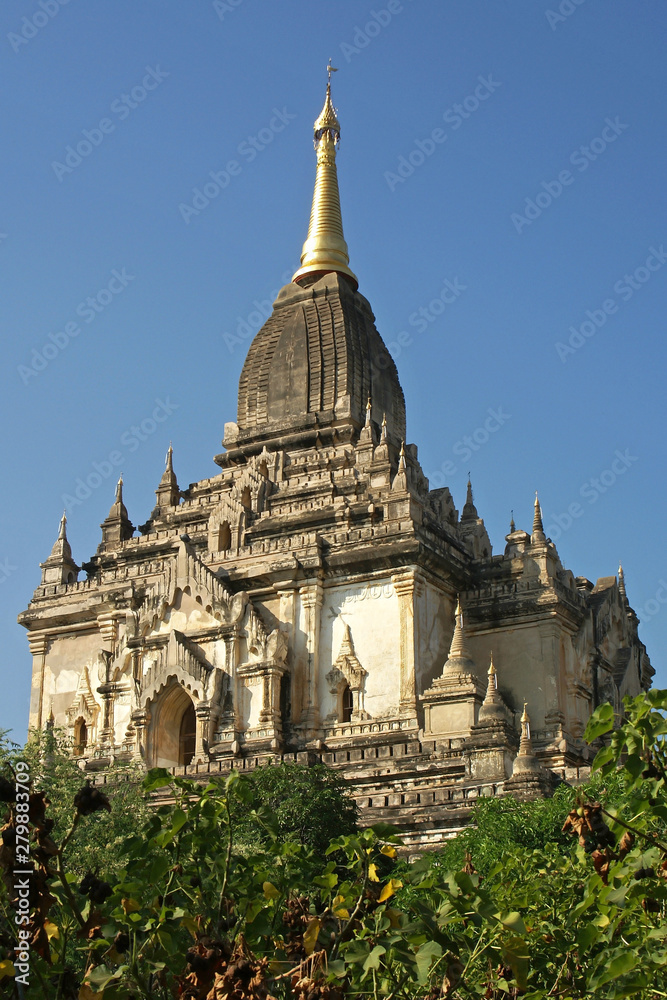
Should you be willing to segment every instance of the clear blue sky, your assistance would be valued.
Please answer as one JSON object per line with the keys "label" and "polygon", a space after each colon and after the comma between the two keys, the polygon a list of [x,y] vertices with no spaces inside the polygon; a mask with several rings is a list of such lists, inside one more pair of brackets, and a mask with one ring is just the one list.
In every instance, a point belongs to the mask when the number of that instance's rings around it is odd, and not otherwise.
{"label": "clear blue sky", "polygon": [[665,120],[667,8],[661,0],[544,0],[266,1],[255,0],[116,0],[110,2],[7,0],[0,11],[1,172],[0,313],[5,349],[0,400],[3,411],[0,563],[2,635],[0,726],[25,737],[31,658],[16,614],[26,607],[52,545],[66,497],[92,475],[90,495],[69,507],[69,535],[77,563],[93,555],[121,470],[130,517],[138,525],[150,514],[170,438],[180,485],[213,475],[225,421],[236,419],[236,390],[249,339],[269,298],[296,266],[307,226],[314,175],[312,124],[322,105],[328,57],[339,69],[332,84],[342,126],[339,170],[344,224],[352,265],[396,359],[406,397],[409,435],[434,486],[447,482],[460,510],[468,471],[496,552],[502,550],[512,508],[518,525],[530,529],[535,488],[564,565],[594,581],[624,565],[629,598],[643,620],[639,630],[664,686],[667,612],[665,401],[667,270]]}

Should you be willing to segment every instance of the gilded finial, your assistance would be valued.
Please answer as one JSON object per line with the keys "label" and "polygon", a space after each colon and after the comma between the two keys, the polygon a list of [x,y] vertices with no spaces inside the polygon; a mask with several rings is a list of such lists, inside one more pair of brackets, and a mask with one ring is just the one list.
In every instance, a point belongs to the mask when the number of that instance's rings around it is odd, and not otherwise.
{"label": "gilded finial", "polygon": [[511,510],[510,532],[511,533],[515,533],[516,529],[515,523],[513,515],[513,510]]}
{"label": "gilded finial", "polygon": [[366,409],[365,426],[369,427],[371,424],[371,411],[372,409],[371,398],[369,395],[367,402]]}
{"label": "gilded finial", "polygon": [[491,650],[490,655],[490,662],[488,670],[488,674],[490,677],[495,676],[497,672],[493,660],[493,653]]}
{"label": "gilded finial", "polygon": [[58,538],[60,540],[66,540],[66,522],[67,524],[66,510],[64,510],[60,523]]}
{"label": "gilded finial", "polygon": [[122,497],[123,477],[122,472],[117,483],[116,489],[115,500],[116,503],[122,503]]}
{"label": "gilded finial", "polygon": [[521,718],[521,724],[529,724],[530,720],[527,709],[527,702],[524,702],[523,711]]}
{"label": "gilded finial", "polygon": [[343,233],[341,210],[336,168],[336,148],[340,140],[340,125],[331,98],[331,73],[338,71],[329,61],[327,68],[328,78],[324,106],[314,125],[314,142],[317,155],[317,169],[308,234],[302,250],[300,267],[293,277],[293,281],[300,284],[306,284],[326,273],[335,272],[346,276],[353,284],[356,291],[358,280],[349,267],[349,252]]}
{"label": "gilded finial", "polygon": [[383,416],[381,428],[381,434],[380,443],[385,443],[387,439],[387,426],[386,413],[383,413]]}
{"label": "gilded finial", "polygon": [[402,440],[399,456],[399,471],[404,471],[406,467],[405,454],[404,443]]}

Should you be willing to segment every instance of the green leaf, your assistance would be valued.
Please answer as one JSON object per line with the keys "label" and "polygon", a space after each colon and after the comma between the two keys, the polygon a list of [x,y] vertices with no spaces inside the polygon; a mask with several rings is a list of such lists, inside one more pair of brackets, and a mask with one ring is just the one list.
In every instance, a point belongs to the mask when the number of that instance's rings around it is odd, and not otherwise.
{"label": "green leaf", "polygon": [[627,949],[619,954],[604,966],[599,976],[594,976],[589,983],[589,988],[597,988],[627,973],[636,967],[639,958],[631,949]]}
{"label": "green leaf", "polygon": [[363,965],[364,972],[367,972],[372,969],[379,969],[381,957],[386,953],[386,949],[380,945],[376,945],[367,957]]}
{"label": "green leaf", "polygon": [[321,888],[332,889],[338,884],[338,876],[334,873],[328,873],[321,876],[317,876],[313,878],[313,883]]}
{"label": "green leaf", "polygon": [[146,792],[150,792],[170,784],[173,782],[173,776],[166,768],[154,768],[149,771],[143,783],[143,787]]}
{"label": "green leaf", "polygon": [[591,743],[600,736],[608,732],[613,728],[614,720],[614,712],[613,707],[609,702],[598,707],[589,719],[584,736],[588,743]]}
{"label": "green leaf", "polygon": [[524,922],[519,912],[513,911],[501,917],[500,921],[503,925],[511,930],[516,934],[525,935],[526,929]]}
{"label": "green leaf", "polygon": [[432,940],[424,943],[417,952],[415,958],[419,983],[422,984],[427,980],[431,964],[442,956],[442,946],[437,942]]}

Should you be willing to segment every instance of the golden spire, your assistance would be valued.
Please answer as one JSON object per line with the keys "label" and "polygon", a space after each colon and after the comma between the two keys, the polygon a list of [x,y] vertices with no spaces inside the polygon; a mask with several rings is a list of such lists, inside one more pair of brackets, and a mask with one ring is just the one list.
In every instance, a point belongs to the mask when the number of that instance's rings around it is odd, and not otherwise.
{"label": "golden spire", "polygon": [[309,275],[315,276],[329,272],[344,274],[358,287],[358,280],[349,267],[349,255],[343,232],[335,158],[337,145],[340,139],[340,126],[331,99],[331,73],[336,71],[329,60],[328,79],[324,106],[314,125],[314,139],[317,156],[317,171],[308,234],[302,250],[300,267],[292,278],[294,282],[300,283]]}

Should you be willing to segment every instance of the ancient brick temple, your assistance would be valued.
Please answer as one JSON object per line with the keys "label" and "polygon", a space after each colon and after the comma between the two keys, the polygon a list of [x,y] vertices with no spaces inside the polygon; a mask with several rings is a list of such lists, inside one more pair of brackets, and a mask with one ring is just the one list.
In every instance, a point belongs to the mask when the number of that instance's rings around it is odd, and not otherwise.
{"label": "ancient brick temple", "polygon": [[381,818],[403,826],[409,843],[428,843],[460,825],[477,795],[548,793],[556,779],[576,777],[591,759],[581,735],[594,706],[608,700],[620,711],[622,697],[649,687],[653,674],[620,573],[592,583],[562,567],[555,545],[545,536],[537,497],[531,532],[510,528],[503,551],[495,556],[470,488],[460,516],[448,488],[430,490],[414,445],[405,443],[405,403],[395,366],[375,326],[371,306],[358,291],[343,233],[335,166],[340,129],[328,86],[324,107],[315,124],[317,171],[309,230],[297,274],[278,294],[273,311],[249,349],[239,382],[237,423],[226,423],[218,473],[180,490],[169,451],[153,511],[137,533],[127,514],[120,481],[98,547],[81,580],[66,535],[65,518],[28,609],[20,615],[33,657],[30,726],[42,727],[50,720],[68,729],[85,768],[102,768],[115,757],[204,773],[280,758],[328,762],[349,777],[366,823]]}

